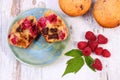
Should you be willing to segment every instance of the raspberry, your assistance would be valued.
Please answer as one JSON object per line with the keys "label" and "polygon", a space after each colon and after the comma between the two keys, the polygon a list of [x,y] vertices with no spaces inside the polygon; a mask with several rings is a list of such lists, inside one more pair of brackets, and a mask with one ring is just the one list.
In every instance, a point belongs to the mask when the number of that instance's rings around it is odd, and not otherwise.
{"label": "raspberry", "polygon": [[13,36],[15,37],[11,39],[11,42],[15,45],[17,42],[17,36]]}
{"label": "raspberry", "polygon": [[102,63],[101,62],[97,57],[92,65],[92,67],[96,69],[97,70],[102,70]]}
{"label": "raspberry", "polygon": [[65,36],[65,33],[62,31],[60,31],[59,39],[60,38],[62,40],[64,40]]}
{"label": "raspberry", "polygon": [[11,36],[11,34],[9,34],[8,37],[9,39]]}
{"label": "raspberry", "polygon": [[46,18],[42,17],[38,20],[37,26],[41,26],[39,27],[44,28],[46,25]]}
{"label": "raspberry", "polygon": [[101,47],[97,47],[95,50],[95,54],[97,55],[101,55],[103,51],[103,48]]}
{"label": "raspberry", "polygon": [[98,37],[98,43],[101,44],[106,44],[108,41],[108,39],[104,36],[101,34],[99,34]]}
{"label": "raspberry", "polygon": [[84,56],[90,56],[91,52],[91,49],[88,47],[86,47],[82,52]]}
{"label": "raspberry", "polygon": [[32,26],[31,22],[26,18],[22,23],[23,24],[21,24],[24,29],[27,29]]}
{"label": "raspberry", "polygon": [[87,42],[83,41],[79,41],[81,42],[78,42],[77,47],[81,50],[82,50],[87,47]]}
{"label": "raspberry", "polygon": [[57,21],[57,16],[54,14],[53,14],[49,16],[45,18],[47,18],[47,21],[48,19],[50,23],[53,23]]}
{"label": "raspberry", "polygon": [[106,49],[104,49],[102,53],[102,56],[107,58],[111,56],[111,53]]}
{"label": "raspberry", "polygon": [[93,53],[98,45],[98,42],[96,41],[90,41],[89,40],[88,45],[91,49],[93,51]]}
{"label": "raspberry", "polygon": [[85,35],[85,37],[87,40],[94,41],[96,40],[96,37],[94,33],[90,31],[87,31]]}

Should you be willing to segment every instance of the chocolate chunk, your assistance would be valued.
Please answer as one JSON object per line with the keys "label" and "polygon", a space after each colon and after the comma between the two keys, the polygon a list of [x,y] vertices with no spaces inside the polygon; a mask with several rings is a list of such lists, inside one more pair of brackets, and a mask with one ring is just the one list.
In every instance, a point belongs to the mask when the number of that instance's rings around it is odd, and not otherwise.
{"label": "chocolate chunk", "polygon": [[42,30],[42,34],[45,35],[47,35],[49,30],[49,28],[43,28]]}
{"label": "chocolate chunk", "polygon": [[27,41],[31,42],[33,39],[33,38],[30,34],[29,36],[29,40]]}
{"label": "chocolate chunk", "polygon": [[83,9],[83,5],[81,3],[80,8],[82,11]]}
{"label": "chocolate chunk", "polygon": [[32,19],[30,21],[32,24],[34,20]]}
{"label": "chocolate chunk", "polygon": [[33,33],[36,29],[36,27],[35,23],[32,27],[32,28]]}
{"label": "chocolate chunk", "polygon": [[21,26],[19,26],[16,30],[16,32],[22,32],[23,30]]}
{"label": "chocolate chunk", "polygon": [[53,33],[57,33],[58,29],[57,31],[57,28],[52,28],[49,30]]}
{"label": "chocolate chunk", "polygon": [[34,35],[38,34],[38,28],[34,23],[30,30],[31,34]]}
{"label": "chocolate chunk", "polygon": [[106,2],[106,0],[103,0],[103,2]]}
{"label": "chocolate chunk", "polygon": [[51,34],[53,35],[48,35],[48,39],[59,39],[59,38],[58,34]]}

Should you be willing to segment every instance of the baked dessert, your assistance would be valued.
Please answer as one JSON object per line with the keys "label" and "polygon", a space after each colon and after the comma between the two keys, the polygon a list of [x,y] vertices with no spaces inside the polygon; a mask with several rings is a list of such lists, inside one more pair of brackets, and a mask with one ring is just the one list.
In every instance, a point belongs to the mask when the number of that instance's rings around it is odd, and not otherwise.
{"label": "baked dessert", "polygon": [[21,48],[25,48],[29,47],[29,46],[37,36],[39,31],[38,32],[38,27],[36,26],[36,22],[37,22],[35,17],[33,16],[29,16],[27,17],[22,19],[14,23],[14,25],[12,27],[8,36],[8,40],[10,44]]}
{"label": "baked dessert", "polygon": [[42,35],[43,35],[46,41],[50,43],[61,41],[65,40],[67,38],[68,34],[68,30],[65,23],[62,19],[62,18],[52,11],[50,10],[49,10],[45,12],[43,17],[39,18],[37,25],[38,25]]}
{"label": "baked dessert", "polygon": [[91,5],[91,0],[59,0],[59,3],[60,7],[63,11],[64,12],[70,16],[79,16],[85,14],[89,9]]}
{"label": "baked dessert", "polygon": [[120,25],[120,0],[97,0],[97,1],[94,6],[93,13],[93,15],[95,19],[98,23],[100,25],[105,28],[112,28],[116,27]]}

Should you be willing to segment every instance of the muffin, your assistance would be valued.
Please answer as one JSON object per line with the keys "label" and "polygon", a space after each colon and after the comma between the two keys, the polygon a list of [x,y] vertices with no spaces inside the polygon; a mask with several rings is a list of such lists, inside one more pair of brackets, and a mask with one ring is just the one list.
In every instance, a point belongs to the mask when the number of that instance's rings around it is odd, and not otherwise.
{"label": "muffin", "polygon": [[119,26],[120,22],[120,0],[97,0],[97,1],[94,6],[93,15],[95,19],[98,23],[100,25],[105,28],[113,28]]}
{"label": "muffin", "polygon": [[70,16],[79,16],[85,14],[90,8],[91,4],[91,0],[59,0],[59,3],[60,7],[63,11],[65,13]]}

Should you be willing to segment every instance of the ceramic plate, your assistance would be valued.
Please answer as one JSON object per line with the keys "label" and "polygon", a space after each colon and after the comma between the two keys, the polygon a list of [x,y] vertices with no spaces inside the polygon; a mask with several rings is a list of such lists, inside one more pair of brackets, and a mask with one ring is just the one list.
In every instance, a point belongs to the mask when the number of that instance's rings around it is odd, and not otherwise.
{"label": "ceramic plate", "polygon": [[[13,53],[18,60],[23,62],[27,64],[34,65],[42,65],[49,64],[56,60],[61,54],[66,46],[66,44],[68,41],[68,39],[64,41],[56,43],[47,43],[42,36],[39,36],[30,46],[30,47],[26,49],[20,48],[10,45],[9,45]],[[43,17],[44,12],[49,9],[43,8],[33,8],[35,9],[31,9],[24,12],[18,16],[12,24],[9,30],[10,30],[13,24],[18,20],[27,16],[32,15],[36,17],[37,19],[41,17],[42,15]]]}

